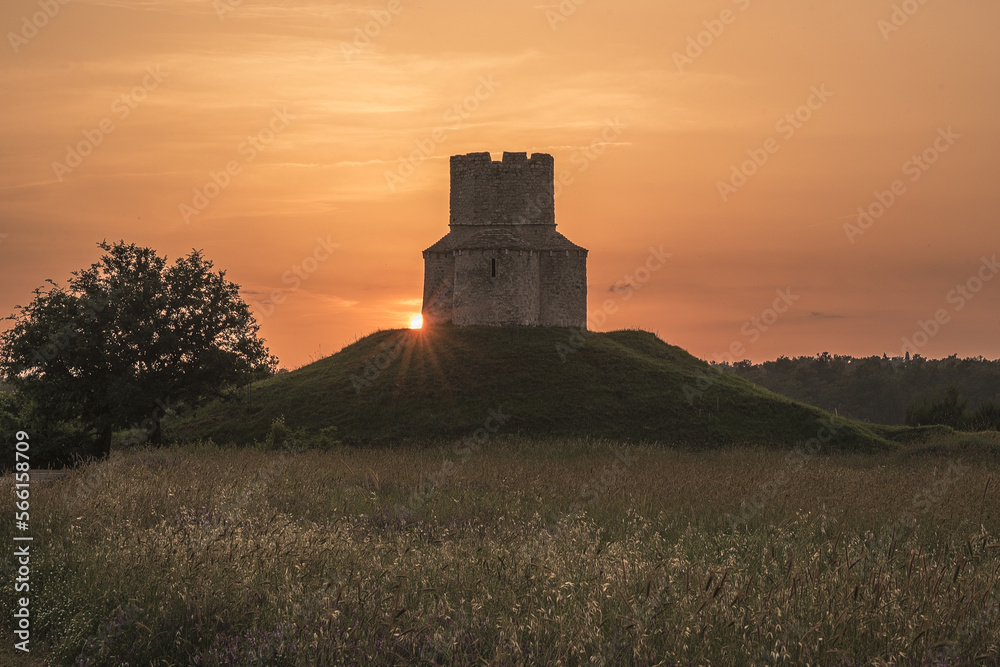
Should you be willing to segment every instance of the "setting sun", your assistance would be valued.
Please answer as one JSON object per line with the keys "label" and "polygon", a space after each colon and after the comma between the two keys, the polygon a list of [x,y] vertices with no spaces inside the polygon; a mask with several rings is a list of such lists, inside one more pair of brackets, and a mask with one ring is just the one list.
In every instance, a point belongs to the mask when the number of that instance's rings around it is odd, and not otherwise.
{"label": "setting sun", "polygon": [[410,329],[418,329],[422,328],[422,315],[417,313],[411,320],[409,325]]}

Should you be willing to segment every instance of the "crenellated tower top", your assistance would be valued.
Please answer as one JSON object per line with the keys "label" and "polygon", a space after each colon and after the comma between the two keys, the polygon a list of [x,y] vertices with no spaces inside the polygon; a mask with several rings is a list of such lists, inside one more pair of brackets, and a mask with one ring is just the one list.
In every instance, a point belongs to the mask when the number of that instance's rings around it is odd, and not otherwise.
{"label": "crenellated tower top", "polygon": [[489,152],[451,156],[450,225],[555,225],[554,212],[554,161],[551,155],[536,152],[529,158],[526,152],[504,152],[501,161],[493,161]]}

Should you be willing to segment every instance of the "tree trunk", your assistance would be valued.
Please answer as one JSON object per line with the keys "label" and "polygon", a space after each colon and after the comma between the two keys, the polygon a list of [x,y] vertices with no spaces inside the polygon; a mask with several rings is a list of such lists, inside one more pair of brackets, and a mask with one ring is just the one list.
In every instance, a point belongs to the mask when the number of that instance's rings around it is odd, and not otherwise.
{"label": "tree trunk", "polygon": [[159,446],[162,445],[162,434],[161,419],[157,416],[152,417],[152,423],[148,438],[150,443],[155,446]]}
{"label": "tree trunk", "polygon": [[109,457],[111,449],[112,433],[112,429],[107,429],[99,432],[96,443],[97,449],[97,453],[100,458],[105,459]]}

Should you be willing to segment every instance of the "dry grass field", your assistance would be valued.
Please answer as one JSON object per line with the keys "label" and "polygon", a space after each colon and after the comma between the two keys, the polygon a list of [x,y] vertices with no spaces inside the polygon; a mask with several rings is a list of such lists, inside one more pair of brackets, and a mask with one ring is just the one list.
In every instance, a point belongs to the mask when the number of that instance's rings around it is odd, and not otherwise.
{"label": "dry grass field", "polygon": [[[580,440],[546,442],[496,437],[477,449],[457,451],[449,445],[380,449],[335,447],[324,450],[229,449],[208,445],[125,452],[32,487],[32,568],[33,656],[58,665],[575,664],[998,664],[1000,645],[1000,442],[995,435],[931,446],[907,446],[893,453],[851,454],[759,448],[689,451]],[[12,636],[12,599],[7,594],[1,609]],[[4,521],[0,537],[10,545],[12,525]]]}

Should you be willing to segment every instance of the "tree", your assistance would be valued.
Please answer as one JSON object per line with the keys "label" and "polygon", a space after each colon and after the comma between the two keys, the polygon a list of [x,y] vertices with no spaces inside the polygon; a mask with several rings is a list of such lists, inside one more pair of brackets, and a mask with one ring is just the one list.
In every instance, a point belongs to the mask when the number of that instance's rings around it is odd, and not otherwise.
{"label": "tree", "polygon": [[987,400],[980,403],[974,413],[969,419],[969,428],[976,430],[991,430],[1000,431],[1000,403],[993,400]]}
{"label": "tree", "polygon": [[161,442],[161,420],[167,411],[181,404],[195,406],[238,383],[272,374],[277,362],[257,336],[259,326],[239,293],[239,286],[225,279],[225,271],[213,271],[213,263],[196,250],[170,265],[153,250],[122,242],[97,244],[106,253],[88,269],[74,272],[66,289],[49,279],[50,288],[36,288],[32,302],[7,318],[15,324],[0,336],[0,373],[44,418],[76,423],[90,437],[95,437],[99,454],[109,454],[112,431],[141,425],[153,443]]}
{"label": "tree", "polygon": [[951,385],[945,391],[943,395],[929,402],[922,402],[918,405],[912,405],[907,409],[906,424],[910,426],[933,425],[937,424],[949,426],[958,429],[964,428],[968,417],[966,410],[967,400],[961,394],[957,386]]}

